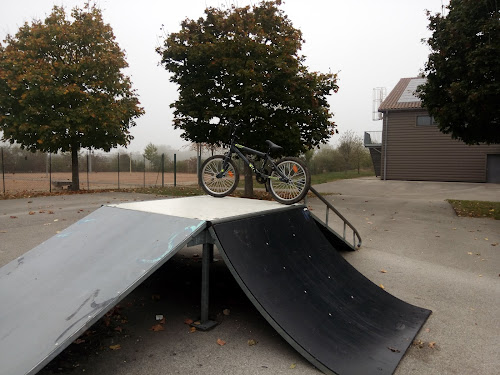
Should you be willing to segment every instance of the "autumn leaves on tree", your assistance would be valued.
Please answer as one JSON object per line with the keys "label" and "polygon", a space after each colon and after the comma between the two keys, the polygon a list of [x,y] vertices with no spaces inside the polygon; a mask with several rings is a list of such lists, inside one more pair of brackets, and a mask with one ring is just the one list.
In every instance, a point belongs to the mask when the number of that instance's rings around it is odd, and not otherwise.
{"label": "autumn leaves on tree", "polygon": [[[325,74],[308,71],[300,51],[303,42],[302,35],[280,8],[281,1],[262,1],[256,6],[232,7],[227,9],[207,8],[203,18],[183,21],[179,32],[168,35],[163,46],[157,49],[163,64],[172,74],[171,81],[179,85],[179,97],[172,105],[174,112],[174,127],[184,130],[182,137],[193,142],[220,146],[228,137],[228,125],[241,124],[239,135],[242,143],[251,148],[261,148],[266,137],[280,144],[288,155],[297,155],[326,141],[336,131],[327,97],[338,90],[336,74]],[[81,148],[109,150],[119,145],[127,145],[131,140],[130,129],[144,112],[129,79],[122,72],[127,66],[124,53],[116,42],[111,27],[104,23],[100,9],[87,4],[83,9],[74,8],[68,17],[62,7],[55,7],[44,21],[38,20],[23,25],[14,36],[8,35],[0,48],[0,129],[3,133],[2,139],[19,143],[24,149],[48,152],[72,152],[73,188],[78,189],[78,153]]]}
{"label": "autumn leaves on tree", "polygon": [[77,152],[82,148],[102,149],[106,151],[119,145],[127,145],[132,138],[128,129],[135,125],[135,119],[144,113],[129,79],[121,72],[127,65],[124,54],[117,44],[111,27],[103,22],[101,11],[93,6],[86,6],[83,10],[76,8],[71,12],[71,20],[67,19],[64,8],[54,7],[51,14],[43,21],[34,21],[21,27],[15,36],[8,35],[0,49],[0,128],[3,132],[3,139],[21,144],[23,148],[48,152],[72,152],[72,185],[75,190],[79,188]]}
{"label": "autumn leaves on tree", "polygon": [[297,155],[326,141],[335,131],[335,127],[327,98],[329,94],[338,90],[336,74],[310,73],[304,63],[305,58],[299,54],[303,42],[302,35],[279,7],[281,1],[265,1],[251,7],[231,7],[227,9],[207,8],[204,16],[196,20],[187,19],[182,22],[180,31],[169,35],[162,46],[157,50],[166,69],[172,73],[171,81],[179,85],[179,98],[171,105],[174,109],[174,127],[183,130],[182,137],[193,142],[219,145],[229,139],[229,125],[241,124],[238,134],[242,143],[251,148],[261,148],[266,137],[281,145],[288,155]]}

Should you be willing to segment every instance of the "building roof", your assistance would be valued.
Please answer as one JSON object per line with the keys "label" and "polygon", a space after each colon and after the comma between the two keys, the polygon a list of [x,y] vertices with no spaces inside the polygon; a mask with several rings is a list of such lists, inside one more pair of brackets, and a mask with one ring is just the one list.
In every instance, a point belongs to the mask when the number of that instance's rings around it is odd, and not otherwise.
{"label": "building roof", "polygon": [[383,112],[389,110],[395,110],[418,109],[422,108],[421,100],[414,94],[418,86],[426,82],[426,78],[418,77],[413,78],[402,78],[381,104],[378,109],[379,112]]}

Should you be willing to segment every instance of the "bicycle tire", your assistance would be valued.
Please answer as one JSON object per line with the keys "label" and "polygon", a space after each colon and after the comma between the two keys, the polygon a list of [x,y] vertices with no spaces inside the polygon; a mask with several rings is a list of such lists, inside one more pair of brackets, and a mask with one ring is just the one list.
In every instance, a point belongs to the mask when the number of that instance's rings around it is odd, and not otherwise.
{"label": "bicycle tire", "polygon": [[307,167],[300,159],[292,157],[286,157],[279,160],[276,164],[281,173],[290,179],[290,182],[285,182],[280,180],[280,175],[275,171],[272,172],[270,177],[267,182],[268,190],[275,200],[284,204],[293,204],[298,202],[304,198],[308,191],[310,186],[310,174]]}
{"label": "bicycle tire", "polygon": [[222,171],[225,156],[221,155],[214,155],[205,160],[200,168],[199,181],[204,192],[215,197],[223,197],[232,193],[238,185],[239,179],[239,171],[234,162],[230,159],[228,160],[229,164],[227,169],[221,178],[216,176]]}

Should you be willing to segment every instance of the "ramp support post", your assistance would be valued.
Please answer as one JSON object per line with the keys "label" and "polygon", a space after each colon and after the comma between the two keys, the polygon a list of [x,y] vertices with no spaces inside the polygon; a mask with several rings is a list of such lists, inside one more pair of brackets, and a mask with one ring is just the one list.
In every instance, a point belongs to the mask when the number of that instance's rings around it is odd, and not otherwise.
{"label": "ramp support post", "polygon": [[205,331],[211,329],[218,323],[209,319],[209,273],[211,260],[213,259],[214,245],[215,244],[206,242],[203,244],[202,261],[202,278],[201,301],[201,315],[200,324],[194,325],[198,330]]}

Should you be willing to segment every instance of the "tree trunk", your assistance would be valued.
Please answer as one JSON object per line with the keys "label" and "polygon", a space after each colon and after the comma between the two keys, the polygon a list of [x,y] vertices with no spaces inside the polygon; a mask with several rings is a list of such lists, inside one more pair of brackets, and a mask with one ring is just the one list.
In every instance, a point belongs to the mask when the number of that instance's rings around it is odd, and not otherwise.
{"label": "tree trunk", "polygon": [[73,145],[71,150],[72,154],[72,179],[71,190],[76,191],[80,190],[79,189],[79,172],[78,155],[79,147],[75,145]]}
{"label": "tree trunk", "polygon": [[253,180],[252,171],[248,165],[244,163],[244,175],[245,185],[244,196],[248,198],[253,198]]}

